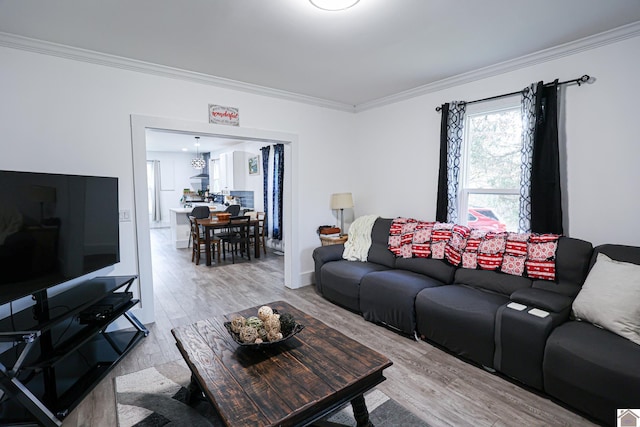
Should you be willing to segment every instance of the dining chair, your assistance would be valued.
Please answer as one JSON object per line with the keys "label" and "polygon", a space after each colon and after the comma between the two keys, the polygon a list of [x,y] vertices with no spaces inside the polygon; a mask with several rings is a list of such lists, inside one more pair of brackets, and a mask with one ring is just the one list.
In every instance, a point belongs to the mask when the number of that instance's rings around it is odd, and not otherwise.
{"label": "dining chair", "polygon": [[[256,219],[258,222],[257,226],[258,228],[258,238],[262,247],[263,252],[266,256],[267,253],[266,248],[265,234],[265,230],[266,212],[256,212]],[[251,237],[253,240],[253,235]]]}
{"label": "dining chair", "polygon": [[235,255],[240,247],[240,253],[246,250],[247,259],[251,261],[250,250],[250,222],[251,220],[249,216],[238,216],[236,217],[231,217],[229,227],[227,231],[218,235],[222,243],[222,247],[223,259],[226,259],[226,252],[228,248],[231,253],[232,257],[232,263],[235,263]]}
{"label": "dining chair", "polygon": [[191,216],[193,216],[197,219],[201,219],[208,218],[210,215],[210,210],[208,206],[197,206],[192,209]]}
{"label": "dining chair", "polygon": [[197,220],[194,216],[190,215],[188,216],[190,223],[190,243],[193,242],[192,249],[192,256],[191,261],[196,263],[198,266],[200,259],[201,255],[201,251],[207,249],[204,247],[205,243],[204,238],[201,233],[197,224]]}
{"label": "dining chair", "polygon": [[[197,206],[192,209],[191,213],[187,214],[188,217],[193,217],[197,219],[199,219],[208,218],[210,215],[210,211],[208,206]],[[188,247],[191,245],[192,237],[191,233],[189,237]]]}
{"label": "dining chair", "polygon": [[232,217],[236,217],[239,216],[240,212],[240,205],[231,205],[226,208],[225,212],[230,213]]}
{"label": "dining chair", "polygon": [[[195,260],[196,265],[198,265],[203,252],[206,253],[206,238],[203,230],[198,223],[198,218],[191,216],[189,216],[191,224],[191,237],[193,241],[192,254],[192,263]],[[220,264],[221,240],[215,236],[211,236],[210,241],[212,258],[216,253],[218,262]]]}

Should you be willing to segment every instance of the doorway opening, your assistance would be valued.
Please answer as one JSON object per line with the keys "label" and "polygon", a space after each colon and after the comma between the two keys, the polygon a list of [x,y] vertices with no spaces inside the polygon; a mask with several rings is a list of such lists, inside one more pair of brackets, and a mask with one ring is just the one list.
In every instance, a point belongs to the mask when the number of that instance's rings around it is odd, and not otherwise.
{"label": "doorway opening", "polygon": [[298,228],[297,214],[292,207],[297,188],[297,166],[293,160],[297,157],[297,136],[292,134],[254,129],[227,126],[155,117],[131,115],[133,163],[134,195],[135,211],[133,217],[135,226],[136,254],[139,277],[138,281],[141,304],[136,314],[143,323],[154,322],[152,265],[150,245],[150,219],[149,215],[146,152],[146,133],[148,129],[195,135],[203,135],[243,141],[252,141],[268,144],[283,144],[286,168],[284,176],[283,207],[284,277],[284,286],[291,288],[300,288],[299,266],[291,262],[299,251],[297,241],[292,238],[294,230]]}

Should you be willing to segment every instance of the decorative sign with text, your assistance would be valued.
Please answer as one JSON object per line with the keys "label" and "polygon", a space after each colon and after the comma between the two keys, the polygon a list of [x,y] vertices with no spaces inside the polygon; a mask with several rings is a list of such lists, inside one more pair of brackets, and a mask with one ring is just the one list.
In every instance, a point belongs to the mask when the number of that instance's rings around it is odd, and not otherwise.
{"label": "decorative sign with text", "polygon": [[209,104],[209,123],[217,124],[221,124],[235,126],[239,126],[239,110],[238,108]]}

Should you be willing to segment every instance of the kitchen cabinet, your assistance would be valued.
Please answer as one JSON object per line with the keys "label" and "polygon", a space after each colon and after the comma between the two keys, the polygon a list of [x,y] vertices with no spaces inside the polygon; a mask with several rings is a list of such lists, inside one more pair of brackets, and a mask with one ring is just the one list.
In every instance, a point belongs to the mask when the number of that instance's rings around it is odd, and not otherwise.
{"label": "kitchen cabinet", "polygon": [[241,151],[233,151],[220,154],[220,187],[223,193],[228,194],[229,191],[236,190],[244,190],[247,184],[247,180],[248,168],[247,163],[249,153]]}

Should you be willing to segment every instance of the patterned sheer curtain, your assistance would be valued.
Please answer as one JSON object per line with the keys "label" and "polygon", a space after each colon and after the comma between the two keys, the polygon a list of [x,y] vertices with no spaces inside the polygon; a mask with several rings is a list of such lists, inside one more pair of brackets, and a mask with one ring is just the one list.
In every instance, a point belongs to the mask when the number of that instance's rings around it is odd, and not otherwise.
{"label": "patterned sheer curtain", "polygon": [[263,189],[264,211],[266,215],[264,223],[265,230],[268,230],[269,213],[268,194],[268,170],[270,150],[271,146],[265,146],[260,149],[261,153],[262,160],[263,180]]}
{"label": "patterned sheer curtain", "polygon": [[460,173],[460,161],[463,138],[463,131],[466,102],[462,101],[453,101],[450,103],[443,104],[441,111],[441,133],[440,156],[440,165],[438,185],[438,195],[436,217],[436,221],[447,222],[457,222],[458,218],[458,193]]}
{"label": "patterned sheer curtain", "polygon": [[535,99],[536,85],[532,83],[529,87],[523,90],[521,99],[522,129],[521,169],[520,184],[519,217],[519,232],[523,233],[531,231],[531,198],[530,194],[531,186],[531,174],[533,154],[535,126]]}
{"label": "patterned sheer curtain", "polygon": [[274,162],[273,185],[273,205],[272,238],[276,240],[282,240],[282,229],[283,196],[284,170],[284,144],[276,144],[274,147]]}
{"label": "patterned sheer curtain", "polygon": [[558,79],[552,83],[546,85],[541,81],[532,85],[527,89],[522,98],[523,128],[522,171],[521,182],[520,221],[519,225],[520,231],[529,231],[539,233],[563,234],[559,145],[558,132],[558,111],[557,107]]}

